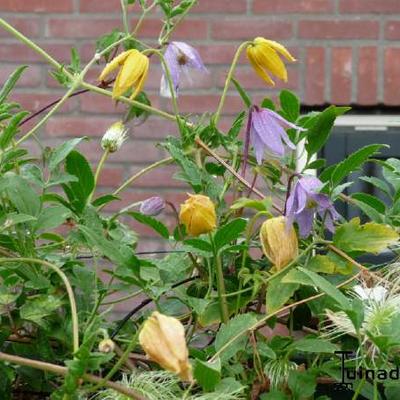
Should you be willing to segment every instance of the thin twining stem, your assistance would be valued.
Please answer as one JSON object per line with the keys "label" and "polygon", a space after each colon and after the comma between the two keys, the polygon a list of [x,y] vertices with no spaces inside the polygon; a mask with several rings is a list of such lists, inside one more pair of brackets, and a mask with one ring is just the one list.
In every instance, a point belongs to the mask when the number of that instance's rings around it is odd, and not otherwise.
{"label": "thin twining stem", "polygon": [[[68,368],[46,362],[34,360],[18,356],[0,352],[0,360],[15,364],[40,370],[52,373],[57,375],[66,376],[68,372]],[[96,376],[91,374],[86,373],[82,377],[83,381],[84,380],[92,383],[99,384],[101,381],[104,386],[114,390],[126,396],[131,399],[138,400],[146,400],[146,398],[142,396],[134,390],[116,382],[108,381],[103,382],[102,378]]]}
{"label": "thin twining stem", "polygon": [[19,262],[26,263],[39,264],[46,267],[51,269],[57,273],[65,285],[69,300],[71,311],[72,326],[73,336],[73,349],[74,353],[78,351],[79,347],[79,329],[77,309],[76,303],[72,287],[67,277],[61,269],[55,265],[44,260],[32,258],[1,258],[0,263]]}

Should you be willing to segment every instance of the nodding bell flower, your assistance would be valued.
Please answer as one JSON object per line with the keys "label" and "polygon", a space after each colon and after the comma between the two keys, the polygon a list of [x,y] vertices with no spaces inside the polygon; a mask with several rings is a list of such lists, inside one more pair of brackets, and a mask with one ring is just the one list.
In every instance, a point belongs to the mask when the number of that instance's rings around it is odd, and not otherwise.
{"label": "nodding bell flower", "polygon": [[279,56],[282,56],[291,62],[297,61],[288,51],[284,46],[277,42],[260,37],[256,37],[253,41],[247,48],[247,56],[256,73],[269,85],[274,86],[275,84],[268,73],[269,72],[285,82],[287,81],[287,71],[285,65]]}
{"label": "nodding bell flower", "polygon": [[149,58],[136,49],[131,49],[120,54],[107,64],[99,76],[99,80],[102,81],[113,71],[119,67],[121,67],[117,75],[113,88],[112,96],[114,99],[124,94],[128,89],[133,89],[133,92],[129,99],[134,99],[141,91],[147,78],[149,67]]}
{"label": "nodding bell flower", "polygon": [[280,157],[284,156],[285,152],[285,145],[293,151],[296,147],[291,141],[286,133],[286,129],[292,128],[302,132],[304,129],[296,125],[291,123],[272,110],[255,106],[253,106],[250,112],[251,113],[249,117],[251,121],[250,132],[250,142],[253,147],[258,165],[262,163],[265,150],[266,150],[273,155]]}
{"label": "nodding bell flower", "polygon": [[[197,50],[186,43],[182,42],[171,42],[168,46],[164,54],[165,62],[170,72],[174,94],[177,96],[182,74],[183,72],[188,78],[190,81],[190,71],[191,69],[203,72],[208,72]],[[161,80],[160,91],[160,95],[164,97],[171,98],[171,92],[166,75],[164,70]]]}
{"label": "nodding bell flower", "polygon": [[153,361],[157,363],[163,368],[178,375],[184,381],[192,381],[192,371],[188,356],[188,349],[186,344],[184,327],[180,321],[175,318],[167,316],[155,311],[145,322],[139,334],[139,341],[147,356]]}
{"label": "nodding bell flower", "polygon": [[163,211],[165,207],[165,200],[161,198],[162,197],[154,196],[143,201],[140,206],[140,212],[143,214],[150,216],[156,216],[160,214]]}
{"label": "nodding bell flower", "polygon": [[292,225],[288,226],[287,222],[285,217],[279,216],[281,217],[270,218],[263,223],[260,229],[260,240],[264,254],[269,259],[276,269],[278,271],[282,269],[298,256],[298,241],[296,233]]}
{"label": "nodding bell flower", "polygon": [[216,213],[214,204],[209,197],[202,195],[194,195],[188,194],[189,198],[181,205],[179,217],[180,223],[185,225],[187,233],[193,236],[198,236],[205,233],[211,232],[216,226]]}
{"label": "nodding bell flower", "polygon": [[122,121],[118,121],[111,125],[103,136],[101,141],[101,145],[103,150],[107,150],[111,153],[118,151],[127,137],[127,130],[125,126]]}
{"label": "nodding bell flower", "polygon": [[335,209],[331,201],[327,195],[319,192],[323,185],[319,179],[313,176],[302,176],[296,183],[292,189],[286,203],[286,215],[290,224],[294,221],[298,222],[301,237],[306,237],[311,233],[314,217],[316,212],[324,221],[325,225],[329,231],[334,232],[334,226],[333,221],[339,218],[339,214]]}

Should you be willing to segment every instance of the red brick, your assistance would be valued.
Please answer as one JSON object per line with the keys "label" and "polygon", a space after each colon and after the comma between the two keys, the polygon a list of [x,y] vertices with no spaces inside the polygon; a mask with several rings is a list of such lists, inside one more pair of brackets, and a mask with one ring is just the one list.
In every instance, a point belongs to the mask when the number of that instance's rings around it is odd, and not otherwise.
{"label": "red brick", "polygon": [[[19,31],[25,35],[31,37],[29,38],[34,38],[38,36],[40,31],[40,22],[38,18],[32,17],[27,18],[25,17],[19,18],[21,17],[5,17],[6,21],[15,28]],[[13,37],[13,35],[4,29],[0,29],[0,37]]]}
{"label": "red brick", "polygon": [[[2,43],[0,47],[0,60],[6,60],[10,62],[18,62],[23,63],[36,62],[40,62],[45,63],[44,59],[38,54],[29,48],[25,45],[20,43]],[[60,62],[65,62],[70,60],[70,51],[71,45],[67,44],[42,44],[39,42],[38,44],[43,48],[54,58]]]}
{"label": "red brick", "polygon": [[[187,40],[196,39],[207,39],[208,30],[207,21],[200,19],[191,19],[189,18],[182,21],[178,26],[174,32],[171,38],[172,40],[181,39]],[[146,19],[139,31],[140,36],[147,38],[158,38],[162,25],[160,19]]]}
{"label": "red brick", "polygon": [[[85,12],[94,13],[115,13],[120,14],[121,6],[120,0],[80,0],[80,12],[87,13]],[[129,6],[127,11],[132,11],[136,12],[140,11],[140,7],[137,3],[133,6]]]}
{"label": "red brick", "polygon": [[73,11],[73,0],[1,0],[0,5],[0,11],[17,12],[38,12],[42,13],[51,12],[69,12]]}
{"label": "red brick", "polygon": [[317,13],[332,12],[334,9],[334,5],[332,0],[280,0],[276,1],[262,0],[255,0],[253,4],[253,11],[256,13],[262,12],[271,13]]}
{"label": "red brick", "polygon": [[[164,166],[160,168],[154,170],[143,176],[135,181],[134,186],[140,188],[155,188],[159,187],[176,188],[187,188],[184,190],[188,190],[188,186],[185,182],[173,178],[174,174],[179,171],[178,167],[174,165]],[[130,170],[130,175],[133,175],[138,172],[142,168],[136,167]]]}
{"label": "red brick", "polygon": [[325,103],[325,48],[321,47],[311,47],[306,49],[306,68],[304,80],[305,82],[305,103],[310,105],[321,104]]}
{"label": "red brick", "polygon": [[400,21],[390,21],[386,23],[385,30],[385,38],[391,40],[400,40]]}
{"label": "red brick", "polygon": [[332,49],[331,80],[331,102],[335,104],[351,104],[352,86],[352,48],[336,48]]}
{"label": "red brick", "polygon": [[377,103],[377,79],[378,75],[377,56],[377,47],[363,47],[359,50],[358,73],[357,102],[358,104],[363,105],[373,105]]}
{"label": "red brick", "polygon": [[[23,73],[18,81],[16,86],[17,88],[24,87],[35,87],[41,84],[41,69],[37,66],[29,66]],[[4,65],[4,63],[0,69],[0,86],[4,84],[6,80],[12,72],[16,69],[17,65]]]}
{"label": "red brick", "polygon": [[212,32],[212,37],[215,39],[223,39],[236,40],[240,39],[244,40],[246,39],[250,40],[257,36],[263,36],[277,39],[287,39],[292,37],[293,29],[291,22],[277,21],[265,21],[246,19],[241,19],[239,20],[223,20],[213,21],[211,26]]}
{"label": "red brick", "polygon": [[387,105],[400,105],[400,73],[399,69],[400,61],[400,48],[388,48],[385,50],[384,63],[384,103]]}
{"label": "red brick", "polygon": [[[195,113],[197,114],[209,112],[214,112],[218,105],[220,99],[220,95],[206,94],[198,94],[196,95],[184,95],[180,96],[179,101],[179,108],[181,112],[188,113]],[[226,113],[232,114],[236,113],[242,109],[243,105],[242,101],[239,96],[234,95],[232,96],[227,96],[224,109]]]}
{"label": "red brick", "polygon": [[76,17],[72,19],[60,18],[53,18],[49,19],[47,37],[72,38],[96,38],[119,27],[120,25],[120,20],[116,19],[103,18],[83,19],[77,19]]}
{"label": "red brick", "polygon": [[124,172],[123,168],[110,168],[106,167],[101,170],[101,172],[99,178],[99,186],[103,186],[116,188],[117,187],[121,185],[123,181],[123,172]]}
{"label": "red brick", "polygon": [[245,13],[247,10],[247,1],[245,0],[202,0],[197,3],[197,5],[192,9],[191,13],[225,13],[223,14],[232,13],[230,14],[237,13]]}
{"label": "red brick", "polygon": [[[263,90],[270,89],[270,86],[267,86],[261,78],[257,75],[253,69],[249,66],[250,67],[241,67],[237,68],[235,73],[235,77],[240,83],[244,87],[248,90]],[[284,88],[293,90],[298,88],[298,83],[299,79],[298,74],[298,69],[289,66],[288,71],[288,82],[284,82],[272,76],[274,80],[276,85],[273,89],[282,89]],[[224,70],[219,73],[218,80],[218,87],[223,89],[226,79],[227,71]]]}
{"label": "red brick", "polygon": [[[21,104],[23,108],[31,112],[35,112],[52,102],[58,98],[56,94],[40,93],[16,93],[14,92],[11,97],[13,101],[15,101]],[[64,103],[58,111],[59,113],[70,112],[76,108],[77,103],[77,99],[70,99],[65,103]],[[62,94],[59,95],[62,96]]]}
{"label": "red brick", "polygon": [[48,121],[46,125],[46,135],[53,137],[63,137],[74,136],[83,137],[81,136],[97,137],[102,136],[110,125],[118,119],[114,118],[106,118],[102,117],[90,118],[86,118],[82,116],[55,116]]}
{"label": "red brick", "polygon": [[340,12],[346,13],[382,13],[380,14],[389,13],[395,13],[400,12],[400,2],[397,0],[340,0]]}
{"label": "red brick", "polygon": [[125,105],[121,103],[117,104],[109,97],[103,96],[96,94],[92,93],[88,93],[80,97],[81,111],[89,113],[104,114],[121,114],[125,111],[126,107]]}
{"label": "red brick", "polygon": [[379,22],[377,21],[358,20],[346,21],[337,20],[333,21],[329,20],[308,20],[299,22],[299,37],[303,39],[379,39]]}

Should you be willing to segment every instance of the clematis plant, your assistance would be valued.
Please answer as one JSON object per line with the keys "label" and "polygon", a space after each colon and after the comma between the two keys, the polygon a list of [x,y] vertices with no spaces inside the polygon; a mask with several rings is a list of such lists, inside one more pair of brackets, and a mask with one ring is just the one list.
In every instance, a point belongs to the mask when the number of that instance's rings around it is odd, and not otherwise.
{"label": "clematis plant", "polygon": [[[284,45],[269,38],[253,37],[237,45],[216,110],[200,115],[181,113],[177,99],[183,76],[207,71],[200,51],[183,41],[176,41],[176,29],[197,1],[158,0],[153,2],[121,0],[122,26],[99,38],[92,58],[83,67],[78,52],[73,49],[71,64],[60,63],[1,17],[0,26],[51,64],[52,75],[66,92],[59,100],[30,115],[11,96],[27,66],[16,68],[0,92],[0,399],[169,400],[320,399],[320,389],[328,394],[343,364],[335,351],[352,349],[345,366],[379,368],[379,374],[355,381],[351,397],[356,400],[360,392],[378,400],[383,390],[388,399],[399,399],[400,386],[381,377],[398,366],[400,338],[399,198],[400,160],[392,159],[377,162],[382,145],[371,144],[328,167],[319,153],[328,142],[336,118],[348,109],[332,105],[320,112],[305,113],[296,94],[284,89],[278,95],[280,101],[273,101],[267,88],[261,101],[252,100],[236,70],[244,51],[255,74],[271,86],[274,79],[291,80],[285,61],[296,61]],[[90,116],[92,144],[97,151],[85,156],[84,138],[74,137],[53,148],[39,137],[42,128],[70,98],[87,92],[104,97],[112,114],[119,114],[101,138],[96,136],[97,116]],[[169,121],[158,149],[169,155],[138,169],[121,161],[121,154],[144,152],[135,135],[126,133],[154,116]],[[384,201],[365,193],[353,193],[349,176],[368,162],[378,163],[382,175],[359,178],[383,192]],[[146,95],[147,87],[158,87],[147,72],[161,60],[163,71],[160,94],[171,98],[172,113],[154,106],[158,95]],[[158,42],[141,37],[141,27],[153,10],[162,15]],[[229,111],[220,124],[229,90],[236,90],[244,106],[234,118]],[[104,179],[105,169],[111,162],[126,166],[121,181]],[[35,135],[44,150],[41,156],[29,152],[26,141]],[[161,172],[166,185],[149,194],[156,184],[152,173],[168,165],[173,167]],[[86,76],[96,63],[102,70],[96,86]],[[132,2],[141,15],[133,27],[130,16]],[[358,216],[348,221],[335,210],[348,209]],[[247,157],[252,147],[256,157]]]}

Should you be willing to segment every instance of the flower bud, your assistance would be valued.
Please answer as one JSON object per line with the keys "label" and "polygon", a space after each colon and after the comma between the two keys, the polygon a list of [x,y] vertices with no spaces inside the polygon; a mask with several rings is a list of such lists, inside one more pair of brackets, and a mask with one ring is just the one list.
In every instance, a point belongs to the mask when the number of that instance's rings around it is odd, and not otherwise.
{"label": "flower bud", "polygon": [[127,137],[127,130],[122,121],[118,121],[111,125],[103,136],[101,143],[103,150],[107,150],[111,153],[118,151]]}
{"label": "flower bud", "polygon": [[172,372],[178,374],[183,381],[192,381],[192,372],[188,357],[188,349],[186,344],[184,327],[180,321],[175,318],[167,316],[155,311],[145,322],[139,335],[139,342],[149,358],[160,365],[164,369]]}
{"label": "flower bud", "polygon": [[165,206],[165,200],[160,197],[156,196],[147,199],[142,202],[140,206],[140,212],[143,214],[150,216],[155,216],[159,214],[164,210]]}
{"label": "flower bud", "polygon": [[189,198],[181,206],[179,217],[180,222],[185,225],[187,231],[190,235],[195,236],[212,231],[216,226],[216,217],[215,206],[208,196],[200,195],[194,195],[188,194]]}
{"label": "flower bud", "polygon": [[262,225],[260,231],[260,239],[263,251],[265,255],[273,264],[278,271],[284,267],[297,257],[298,253],[298,241],[296,233],[292,225],[288,225],[285,217],[281,216],[266,220]]}
{"label": "flower bud", "polygon": [[99,344],[98,348],[100,353],[110,353],[114,351],[115,349],[115,343],[110,339],[103,339]]}

